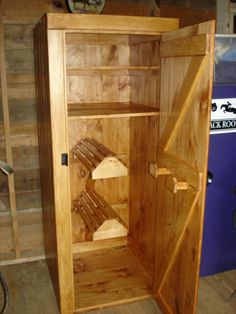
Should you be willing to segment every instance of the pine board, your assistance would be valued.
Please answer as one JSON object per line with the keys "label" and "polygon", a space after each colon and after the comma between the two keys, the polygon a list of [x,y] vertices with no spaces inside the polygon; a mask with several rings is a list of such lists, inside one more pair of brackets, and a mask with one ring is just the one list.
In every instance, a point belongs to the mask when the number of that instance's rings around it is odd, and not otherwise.
{"label": "pine board", "polygon": [[84,311],[122,303],[127,303],[139,299],[147,298],[151,296],[152,285],[150,277],[143,270],[135,257],[127,247],[114,248],[76,254],[74,256],[74,274],[75,296],[75,304],[76,312]]}

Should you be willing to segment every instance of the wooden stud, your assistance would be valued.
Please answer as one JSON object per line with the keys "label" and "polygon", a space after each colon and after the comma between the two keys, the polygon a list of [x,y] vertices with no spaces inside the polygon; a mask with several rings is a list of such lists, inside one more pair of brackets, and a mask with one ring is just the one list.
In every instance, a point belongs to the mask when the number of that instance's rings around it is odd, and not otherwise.
{"label": "wooden stud", "polygon": [[[6,69],[5,51],[4,42],[4,38],[3,19],[2,4],[1,2],[0,7],[1,12],[0,13],[1,18],[0,25],[0,63],[1,73],[0,71],[1,79],[2,102],[3,110],[3,116],[5,136],[6,150],[6,162],[11,165],[13,164],[11,141],[10,119],[9,115],[8,96],[7,90]],[[12,221],[13,233],[14,244],[15,254],[16,258],[20,258],[21,254],[20,250],[19,233],[19,229],[17,219],[16,196],[15,189],[15,185],[14,174],[11,174],[8,178],[9,197]]]}

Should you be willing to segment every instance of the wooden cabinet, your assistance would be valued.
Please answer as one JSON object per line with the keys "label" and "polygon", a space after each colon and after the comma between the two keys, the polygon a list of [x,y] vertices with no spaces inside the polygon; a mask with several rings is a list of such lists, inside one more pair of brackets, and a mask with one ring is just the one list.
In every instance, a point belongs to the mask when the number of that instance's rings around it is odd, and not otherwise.
{"label": "wooden cabinet", "polygon": [[197,294],[205,194],[213,64],[214,21],[178,29],[178,20],[161,18],[108,16],[104,15],[96,16],[64,14],[46,14],[38,24],[34,33],[39,139],[43,208],[45,247],[50,272],[62,314],[75,313],[151,297],[155,297],[163,313],[189,314],[195,313]]}

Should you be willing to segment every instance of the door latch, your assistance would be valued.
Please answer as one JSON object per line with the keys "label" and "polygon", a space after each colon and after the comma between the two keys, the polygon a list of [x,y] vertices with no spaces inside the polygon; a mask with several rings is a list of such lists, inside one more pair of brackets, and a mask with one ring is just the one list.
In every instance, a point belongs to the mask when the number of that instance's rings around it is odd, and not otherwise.
{"label": "door latch", "polygon": [[61,164],[67,166],[68,166],[68,154],[66,153],[62,153],[61,156]]}

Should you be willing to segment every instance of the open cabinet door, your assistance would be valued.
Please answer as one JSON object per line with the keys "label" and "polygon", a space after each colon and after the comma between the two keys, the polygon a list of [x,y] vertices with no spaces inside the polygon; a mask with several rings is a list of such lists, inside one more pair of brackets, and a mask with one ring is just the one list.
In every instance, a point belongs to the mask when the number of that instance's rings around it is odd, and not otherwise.
{"label": "open cabinet door", "polygon": [[214,22],[208,22],[166,33],[162,37],[160,46],[161,66],[160,128],[156,168],[155,173],[158,178],[157,213],[157,232],[155,262],[154,294],[163,313],[190,314],[195,313],[196,309],[201,248],[205,197],[210,120],[213,68]]}

